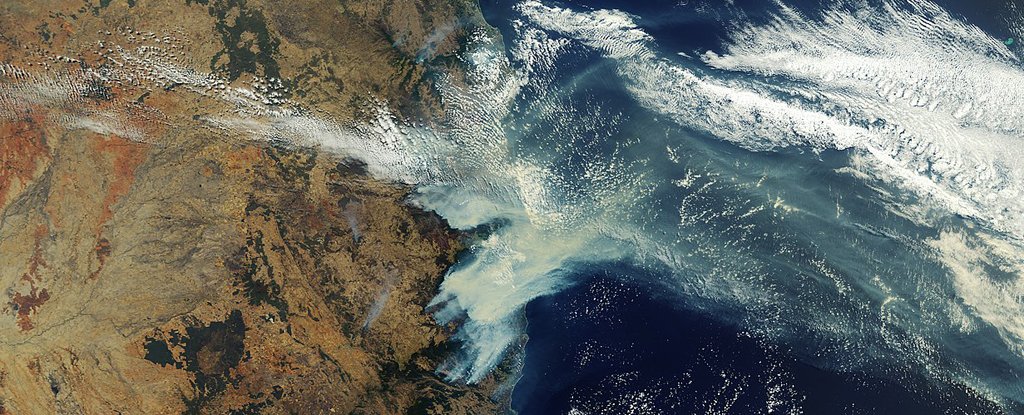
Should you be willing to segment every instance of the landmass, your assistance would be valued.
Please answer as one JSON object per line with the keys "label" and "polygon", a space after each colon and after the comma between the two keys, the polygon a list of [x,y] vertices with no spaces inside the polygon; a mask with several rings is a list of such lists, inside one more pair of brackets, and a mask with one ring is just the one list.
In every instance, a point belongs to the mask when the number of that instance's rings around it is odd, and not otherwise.
{"label": "landmass", "polygon": [[408,203],[410,186],[372,178],[359,162],[309,146],[241,136],[210,121],[286,105],[293,111],[315,111],[341,123],[365,122],[382,103],[397,116],[429,123],[443,116],[444,104],[433,89],[432,73],[458,71],[460,42],[483,24],[476,3],[461,0],[379,1],[142,0],[48,1],[0,3],[0,263],[0,414],[154,414],[401,413],[420,414],[497,413],[507,405],[498,386],[509,381],[499,372],[477,385],[446,382],[434,371],[456,345],[448,339],[454,327],[438,326],[425,308],[466,241],[441,218]]}

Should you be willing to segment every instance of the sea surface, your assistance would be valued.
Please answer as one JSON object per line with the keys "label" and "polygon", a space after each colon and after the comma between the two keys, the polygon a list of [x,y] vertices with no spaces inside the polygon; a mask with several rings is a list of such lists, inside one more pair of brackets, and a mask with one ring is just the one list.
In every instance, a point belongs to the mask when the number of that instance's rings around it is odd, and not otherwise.
{"label": "sea surface", "polygon": [[450,270],[429,310],[439,321],[457,323],[459,350],[437,370],[453,382],[479,382],[498,366],[519,363],[521,377],[512,390],[513,408],[525,414],[792,413],[1024,413],[1024,122],[1024,71],[1018,38],[1024,31],[1021,5],[1011,1],[848,0],[798,1],[725,0],[619,1],[484,0],[484,17],[494,29],[476,28],[460,56],[466,76],[436,70],[437,87],[447,108],[445,121],[427,126],[400,120],[382,107],[377,121],[352,134],[296,117],[275,121],[275,135],[296,134],[365,162],[370,173],[417,186],[412,200],[476,236],[468,253]]}
{"label": "sea surface", "polygon": [[[470,321],[462,329],[467,352],[443,370],[453,378],[473,381],[517,343],[513,334],[527,334],[522,373],[513,393],[513,408],[523,414],[716,413],[1021,413],[1024,409],[1024,319],[1022,250],[1024,178],[1024,80],[1018,47],[1004,43],[1021,32],[1021,8],[1009,2],[846,1],[842,2],[694,1],[484,1],[485,18],[500,31],[500,51],[471,54],[495,79],[495,88],[457,92],[476,101],[499,98],[507,110],[498,115],[467,112],[468,119],[493,126],[461,133],[496,138],[504,171],[493,173],[509,181],[479,192],[488,202],[464,226],[492,223],[495,232],[449,275],[439,301]],[[426,193],[423,200],[459,225],[449,192]],[[456,203],[471,207],[481,200],[469,197]]]}
{"label": "sea surface", "polygon": [[[468,235],[469,249],[447,273],[427,312],[455,328],[456,349],[436,371],[451,382],[478,383],[498,368],[520,374],[500,391],[510,391],[513,409],[525,414],[858,414],[1024,414],[1024,48],[1024,7],[1019,0],[593,0],[481,0],[486,27],[465,19],[468,35],[455,60],[432,59],[436,44],[421,47],[445,110],[443,120],[419,121],[395,116],[387,102],[370,103],[371,120],[353,125],[336,122],[326,114],[286,103],[270,78],[247,88],[179,66],[143,49],[118,49],[122,64],[103,73],[104,79],[159,80],[232,103],[235,112],[202,119],[221,132],[319,149],[360,160],[371,175],[414,186],[409,202],[436,212]],[[97,75],[86,71],[16,88],[14,94],[71,106]],[[106,134],[122,126],[73,116],[68,122]],[[429,39],[446,38],[454,28],[445,27]]]}
{"label": "sea surface", "polygon": [[871,370],[833,371],[810,365],[787,349],[750,336],[744,328],[685,308],[685,300],[647,282],[652,276],[623,264],[608,264],[577,274],[578,284],[560,293],[535,300],[526,308],[530,323],[525,366],[514,395],[514,409],[523,414],[718,414],[795,413],[822,414],[883,414],[999,413],[998,405],[975,396],[962,386],[934,382],[913,373],[883,374]]}

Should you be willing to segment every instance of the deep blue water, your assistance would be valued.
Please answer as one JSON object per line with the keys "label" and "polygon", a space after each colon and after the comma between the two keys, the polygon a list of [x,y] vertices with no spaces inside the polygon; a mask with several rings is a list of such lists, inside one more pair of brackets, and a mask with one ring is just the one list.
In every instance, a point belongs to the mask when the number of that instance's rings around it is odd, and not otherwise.
{"label": "deep blue water", "polygon": [[[784,348],[755,340],[741,328],[716,319],[714,315],[687,310],[672,292],[649,282],[661,279],[624,264],[607,264],[577,276],[578,285],[560,293],[533,301],[527,309],[529,339],[523,373],[513,395],[513,408],[521,414],[567,414],[574,408],[585,413],[697,414],[702,413],[768,413],[768,402],[778,402],[773,413],[786,413],[798,407],[808,414],[909,414],[998,413],[1002,411],[992,403],[971,395],[960,385],[936,385],[920,377],[881,378],[868,373],[840,373],[820,369],[803,362]],[[778,385],[789,385],[787,390],[771,390]]]}
{"label": "deep blue water", "polygon": [[[953,214],[935,218],[927,226],[892,211],[893,199],[915,204],[916,198],[890,183],[871,182],[840,172],[856,155],[856,151],[792,147],[769,152],[751,152],[700,129],[668,121],[666,116],[639,104],[618,80],[615,66],[599,52],[571,42],[541,91],[521,91],[508,124],[521,126],[510,133],[516,157],[557,160],[559,176],[581,180],[585,166],[598,154],[638,160],[654,174],[652,197],[643,201],[643,231],[665,240],[680,236],[671,249],[693,253],[686,269],[664,269],[596,258],[578,259],[557,274],[569,288],[531,300],[526,308],[528,340],[523,371],[512,398],[512,408],[522,414],[717,413],[898,414],[1021,413],[1021,359],[1008,349],[995,328],[984,324],[968,333],[922,317],[942,314],[944,306],[923,300],[907,301],[885,312],[893,292],[909,298],[928,294],[944,301],[958,301],[946,267],[929,255],[921,241],[938,239],[944,230],[974,229],[978,225],[969,218]],[[730,5],[711,1],[594,1],[542,2],[575,11],[615,9],[630,13],[653,40],[652,47],[679,66],[726,81],[750,77],[703,66],[697,59],[676,57],[676,53],[721,52],[736,19],[755,25],[767,23],[778,8],[773,2],[737,0]],[[701,296],[689,284],[723,268],[718,251],[741,267],[750,265],[766,275],[750,276],[752,286],[770,288],[772,296],[788,299],[766,308],[747,307],[739,300]],[[997,38],[1012,36],[1021,8],[995,1],[939,3],[955,17],[971,22]],[[900,348],[923,337],[929,340],[928,361],[949,373],[972,373],[1002,400],[998,405],[950,376],[940,379]],[[698,224],[677,224],[680,205],[711,213],[772,203],[760,189],[792,207],[799,215],[714,215]],[[506,48],[514,47],[519,1],[482,1],[486,19],[503,33]],[[588,117],[578,121],[550,116],[550,108],[535,104],[537,98],[554,96]],[[670,184],[693,176],[730,178],[729,186],[712,180],[698,192]],[[593,148],[560,154],[550,146],[565,134]],[[814,17],[819,11],[817,2],[788,2],[798,13]],[[853,292],[835,293],[838,278]],[[662,150],[667,144],[675,150],[673,161]],[[636,139],[640,144],[622,147],[616,144]],[[756,82],[792,82],[782,78]],[[756,313],[773,311],[762,319]],[[833,327],[813,326],[823,321]]]}

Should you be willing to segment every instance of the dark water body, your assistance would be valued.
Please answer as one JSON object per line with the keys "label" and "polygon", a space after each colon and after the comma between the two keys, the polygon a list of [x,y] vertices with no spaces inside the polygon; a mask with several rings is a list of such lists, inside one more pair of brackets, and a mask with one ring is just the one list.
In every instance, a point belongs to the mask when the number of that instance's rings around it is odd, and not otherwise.
{"label": "dark water body", "polygon": [[513,408],[521,414],[567,414],[574,409],[583,413],[613,414],[628,413],[690,414],[707,413],[765,413],[770,409],[782,414],[798,408],[809,414],[904,414],[999,413],[999,408],[956,385],[938,385],[920,377],[880,378],[862,372],[842,373],[809,366],[783,348],[754,339],[741,328],[722,322],[705,312],[689,310],[667,290],[649,282],[661,279],[625,264],[610,264],[584,271],[577,277],[578,285],[561,293],[535,300],[527,308],[529,342],[522,376],[513,393]]}
{"label": "dark water body", "polygon": [[[697,234],[692,246],[677,241],[676,249],[696,252],[688,268],[674,274],[592,257],[562,278],[573,287],[529,302],[526,312],[529,325],[523,372],[513,395],[513,408],[521,414],[722,413],[890,414],[1021,413],[1019,360],[992,326],[982,325],[969,333],[935,321],[946,317],[944,303],[957,297],[946,268],[927,253],[920,241],[935,240],[943,229],[969,229],[976,225],[954,214],[935,220],[936,227],[923,226],[891,210],[893,199],[912,205],[917,201],[899,189],[837,171],[851,164],[853,151],[790,148],[753,153],[709,134],[677,124],[635,102],[607,59],[575,42],[547,77],[554,92],[525,90],[518,96],[510,123],[533,126],[508,133],[517,153],[536,159],[560,159],[558,175],[574,182],[587,162],[611,152],[615,144],[638,138],[639,144],[622,149],[625,159],[642,159],[654,178],[654,196],[644,202],[646,232],[664,234],[665,241]],[[673,1],[571,0],[545,3],[577,10],[618,9],[634,14],[637,24],[654,38],[654,49],[683,67],[722,78],[749,76],[702,68],[699,59],[677,57],[676,52],[718,51],[735,21],[763,23],[778,7],[770,1]],[[773,316],[760,318],[752,307],[692,294],[685,282],[709,276],[720,265],[703,254],[721,255],[760,272],[750,286],[772,288],[772,295],[786,299]],[[1006,400],[1001,408],[953,380],[932,378],[917,360],[905,356],[908,343],[922,338],[936,346],[929,362],[958,375],[966,367]],[[1021,21],[1019,15],[1001,15],[990,10],[1019,10],[997,0],[981,2],[944,2],[952,14],[969,20],[999,39]],[[768,214],[722,215],[694,225],[679,225],[681,204],[699,212],[746,211],[760,204],[773,202],[766,193],[801,213],[792,216]],[[503,33],[507,47],[515,36],[516,0],[482,1],[486,19]],[[556,97],[565,108],[577,108],[586,121],[553,117],[533,101],[537,96]],[[587,150],[560,156],[550,149],[563,135],[579,138]],[[685,171],[706,179],[711,190],[701,193],[671,184],[686,177]],[[820,2],[786,2],[810,17],[819,11]],[[760,325],[773,325],[773,337],[756,335]],[[847,284],[850,294],[837,295],[835,279]],[[664,150],[667,143],[679,156],[670,162]]]}
{"label": "dark water body", "polygon": [[[611,0],[564,0],[560,2],[548,2],[548,4],[559,4],[579,10],[598,9],[617,9],[638,17],[637,24],[657,40],[657,45],[670,53],[685,52],[721,51],[720,47],[726,39],[723,29],[739,21],[758,24],[767,22],[778,9],[776,2],[760,0],[737,0],[730,2],[718,0],[641,0],[633,1]],[[994,37],[1000,39],[1015,38],[1012,49],[1021,57],[1024,22],[1024,0],[982,0],[972,1],[950,0],[939,0],[935,2],[956,17],[979,27]],[[805,15],[814,17],[820,13],[823,1],[798,0],[785,3]],[[489,16],[500,16],[514,3],[507,0],[488,0],[481,3]],[[501,24],[500,20],[488,20],[497,24]]]}

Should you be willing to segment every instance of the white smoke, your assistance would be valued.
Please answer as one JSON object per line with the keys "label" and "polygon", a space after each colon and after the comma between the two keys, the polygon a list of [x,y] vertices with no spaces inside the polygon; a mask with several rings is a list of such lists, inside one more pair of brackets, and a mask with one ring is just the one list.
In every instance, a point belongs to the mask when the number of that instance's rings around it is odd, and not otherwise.
{"label": "white smoke", "polygon": [[[753,79],[724,79],[703,74],[655,53],[652,38],[638,28],[630,15],[617,11],[601,10],[580,13],[527,0],[519,8],[539,26],[585,43],[617,62],[618,71],[640,103],[692,127],[697,127],[752,150],[768,150],[799,145],[822,149],[856,149],[872,156],[874,166],[914,190],[939,200],[955,212],[980,219],[1000,229],[1024,236],[1024,207],[1016,202],[1024,198],[1024,160],[1016,150],[1024,143],[1024,108],[1015,104],[1024,101],[1024,73],[1006,46],[977,28],[955,20],[938,7],[926,1],[911,1],[909,9],[886,2],[877,9],[857,2],[837,4],[817,20],[808,19],[782,4],[782,12],[770,24],[739,26],[724,54],[704,53],[704,62],[715,68],[756,75]],[[785,81],[776,84],[758,81],[762,76]]]}

